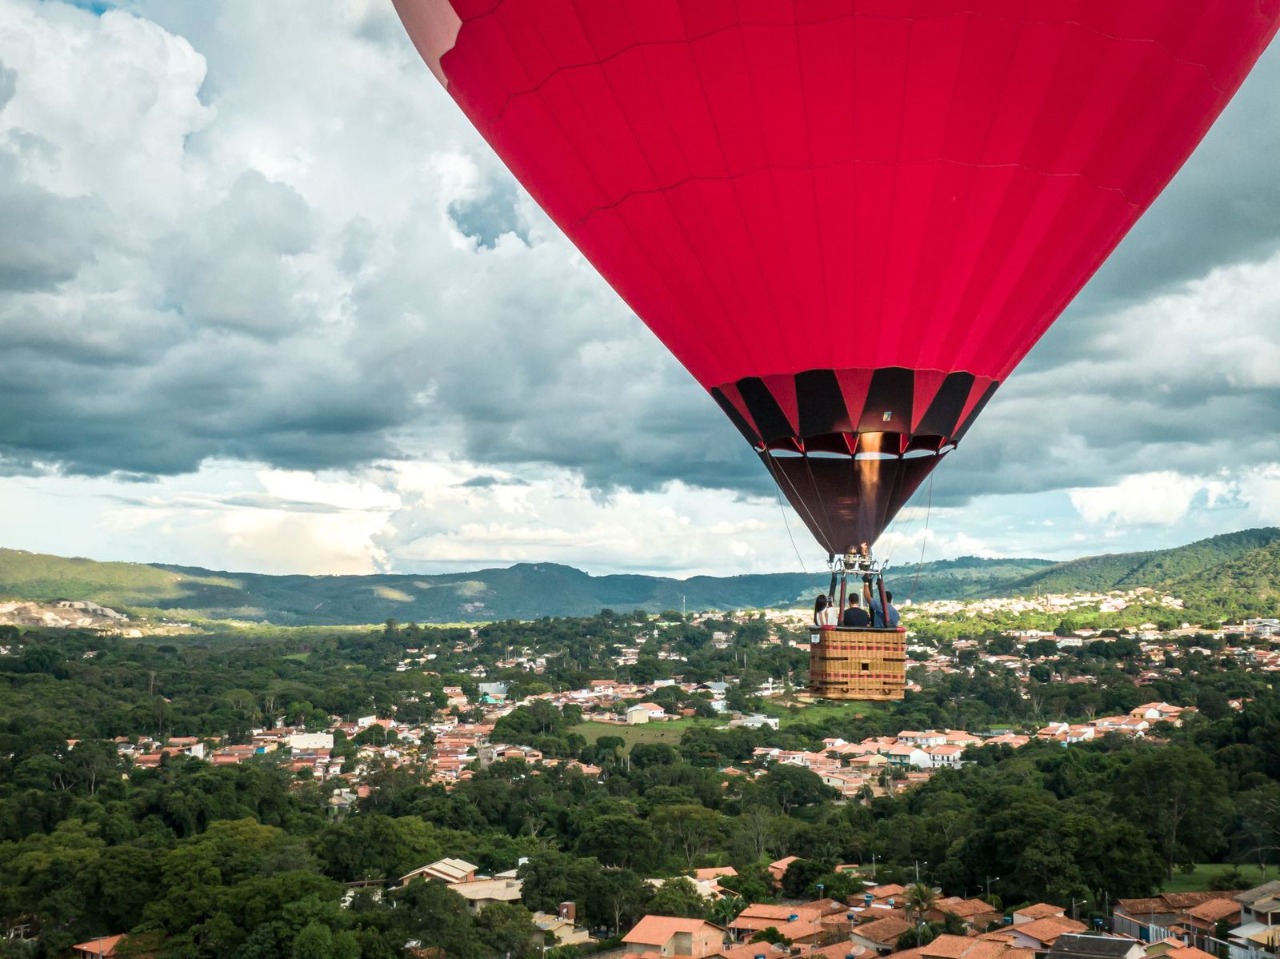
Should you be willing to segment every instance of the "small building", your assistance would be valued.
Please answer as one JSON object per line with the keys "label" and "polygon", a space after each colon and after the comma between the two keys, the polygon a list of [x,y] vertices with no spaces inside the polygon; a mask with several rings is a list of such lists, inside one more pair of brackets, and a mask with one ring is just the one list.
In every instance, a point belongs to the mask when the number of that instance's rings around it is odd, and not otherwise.
{"label": "small building", "polygon": [[1097,934],[1063,934],[1056,939],[1048,952],[1048,959],[1146,959],[1146,953],[1142,943],[1128,937]]}
{"label": "small building", "polygon": [[1066,934],[1082,933],[1088,930],[1084,923],[1064,917],[1048,917],[1010,926],[1007,930],[1013,937],[1013,946],[1032,949],[1039,956],[1046,955],[1057,939]]}
{"label": "small building", "polygon": [[400,885],[406,885],[415,878],[434,879],[450,884],[466,882],[475,879],[475,874],[478,867],[460,859],[445,858],[418,868],[400,878]]}
{"label": "small building", "polygon": [[714,954],[720,947],[725,932],[722,928],[705,920],[681,918],[657,915],[645,915],[623,938],[627,954],[653,953],[665,957],[679,956],[694,959],[704,959]]}
{"label": "small building", "polygon": [[942,933],[927,945],[895,953],[893,959],[1035,959],[1031,950],[1011,946],[1006,936],[976,938]]}
{"label": "small building", "polygon": [[111,936],[102,937],[72,946],[72,956],[76,959],[101,959],[101,957],[111,957],[117,955],[117,951],[126,939],[125,933]]}
{"label": "small building", "polygon": [[900,916],[891,915],[854,927],[850,933],[850,939],[853,944],[864,947],[876,955],[888,955],[896,950],[896,944],[900,936],[914,928],[913,924]]}
{"label": "small building", "polygon": [[1013,913],[1012,918],[1015,926],[1046,918],[1065,917],[1065,908],[1047,903],[1037,903],[1018,910]]}
{"label": "small building", "polygon": [[649,710],[643,704],[638,704],[627,708],[625,715],[625,720],[627,725],[647,724],[650,720]]}
{"label": "small building", "polygon": [[487,907],[497,902],[518,903],[521,898],[523,883],[518,878],[497,878],[477,879],[449,884],[448,888],[463,897],[467,902],[468,912],[472,915],[478,915]]}

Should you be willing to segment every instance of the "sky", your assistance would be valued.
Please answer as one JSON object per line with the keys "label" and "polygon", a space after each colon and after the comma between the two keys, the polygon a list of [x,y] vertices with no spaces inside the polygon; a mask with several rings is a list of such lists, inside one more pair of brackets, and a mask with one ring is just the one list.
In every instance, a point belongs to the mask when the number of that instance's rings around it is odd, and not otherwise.
{"label": "sky", "polygon": [[[0,546],[61,555],[272,573],[440,572],[552,560],[597,573],[638,572],[675,576],[825,570],[825,559],[734,427],[514,182],[421,62],[387,0],[221,0],[205,3],[0,0]],[[1210,535],[1280,522],[1280,44],[1274,45],[1182,172],[995,398],[876,547],[895,566],[966,555],[1068,557],[1184,544]]]}

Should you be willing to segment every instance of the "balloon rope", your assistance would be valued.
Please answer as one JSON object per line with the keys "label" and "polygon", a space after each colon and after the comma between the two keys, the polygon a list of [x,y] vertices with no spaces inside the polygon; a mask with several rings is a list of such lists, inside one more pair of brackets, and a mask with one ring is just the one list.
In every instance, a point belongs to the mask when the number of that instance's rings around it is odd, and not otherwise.
{"label": "balloon rope", "polygon": [[929,524],[931,515],[932,489],[934,476],[932,471],[929,476],[929,484],[924,527],[922,533],[922,540],[920,556],[918,560],[909,595],[909,599],[914,600],[923,562],[928,539]]}
{"label": "balloon rope", "polygon": [[768,455],[768,449],[764,458],[768,469],[773,477],[775,484],[774,490],[789,538],[801,567],[801,572],[807,575],[808,571],[794,538],[789,522],[786,509],[782,502],[779,478],[772,465],[772,457]]}
{"label": "balloon rope", "polygon": [[[822,509],[824,524],[824,528],[828,542],[828,550],[847,548],[834,543],[834,531],[830,521],[830,514],[826,504],[825,498],[821,498],[820,504]],[[807,472],[809,476],[811,487],[816,490],[819,488],[813,473],[810,457],[805,452],[803,456]]]}

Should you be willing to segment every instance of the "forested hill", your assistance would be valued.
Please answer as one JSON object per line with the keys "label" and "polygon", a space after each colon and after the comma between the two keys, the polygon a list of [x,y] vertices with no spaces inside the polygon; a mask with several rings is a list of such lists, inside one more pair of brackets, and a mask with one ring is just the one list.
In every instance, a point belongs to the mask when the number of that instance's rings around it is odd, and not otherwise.
{"label": "forested hill", "polygon": [[1003,584],[1003,591],[1014,595],[1032,593],[1102,592],[1146,586],[1186,585],[1209,576],[1217,577],[1224,589],[1234,588],[1231,580],[1217,575],[1227,565],[1249,571],[1275,585],[1280,585],[1280,568],[1276,564],[1276,552],[1267,548],[1280,541],[1280,528],[1261,528],[1225,534],[1168,550],[1092,556],[1050,566],[1032,574]]}
{"label": "forested hill", "polygon": [[[293,625],[366,624],[394,620],[430,623],[593,615],[602,609],[661,611],[783,607],[805,604],[828,583],[825,571],[678,579],[639,575],[594,576],[568,566],[546,563],[441,575],[287,576],[218,572],[197,568],[71,559],[0,549],[0,600],[89,600],[116,609],[175,618],[225,618]],[[1260,529],[1216,537],[1171,550],[1094,557],[1058,564],[1039,559],[986,560],[971,557],[894,568],[890,576],[899,600],[970,599],[996,595],[1096,591],[1155,585],[1202,595],[1205,589],[1241,593],[1240,609],[1253,609],[1257,603],[1244,599],[1280,595],[1280,529]]]}

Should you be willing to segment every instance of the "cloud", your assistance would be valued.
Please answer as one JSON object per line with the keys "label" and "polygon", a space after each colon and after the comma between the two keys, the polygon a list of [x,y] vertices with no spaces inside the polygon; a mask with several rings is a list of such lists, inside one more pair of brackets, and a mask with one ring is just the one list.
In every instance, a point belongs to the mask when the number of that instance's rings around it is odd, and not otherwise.
{"label": "cloud", "polygon": [[[350,554],[360,563],[435,562],[431,557],[524,558],[539,544],[569,560],[573,536],[604,563],[671,561],[709,569],[705,542],[684,551],[675,538],[683,514],[737,537],[723,553],[757,564],[765,543],[791,556],[767,473],[718,409],[513,181],[422,64],[389,5],[375,0],[187,5],[143,0],[120,7],[0,0],[0,476],[146,478],[224,475],[229,462],[276,474],[341,473],[403,498]],[[1176,181],[1002,390],[932,484],[934,515],[982,528],[968,537],[902,516],[896,549],[1000,551],[1042,521],[1002,529],[958,510],[997,497],[1053,498],[1058,519],[1074,514],[1067,490],[1100,522],[1129,523],[1123,478],[1165,473],[1190,479],[1280,463],[1278,441],[1262,424],[1276,421],[1280,349],[1272,320],[1280,304],[1280,186],[1271,169],[1280,146],[1280,49],[1270,53]],[[253,489],[215,509],[342,516],[334,505]],[[172,497],[164,508],[174,525],[180,508],[209,513],[208,500]],[[735,518],[769,514],[770,536],[737,526]],[[671,536],[671,546],[641,547],[640,531]],[[246,552],[271,546],[238,527]],[[584,525],[559,512],[561,504],[595,517]],[[437,493],[423,477],[457,488]]]}
{"label": "cloud", "polygon": [[[247,2],[211,9],[142,4],[97,15],[61,5],[2,0],[10,27],[0,37],[13,98],[3,114],[0,195],[33,242],[4,244],[23,253],[0,300],[0,404],[12,414],[0,423],[0,452],[13,470],[43,463],[71,473],[185,473],[211,458],[239,458],[293,469],[351,468],[439,451],[507,467],[536,462],[579,470],[593,490],[654,489],[669,481],[763,491],[767,478],[718,410],[521,191],[426,73],[389,7],[331,2],[326,16]],[[40,141],[44,150],[17,149],[23,140]]]}

